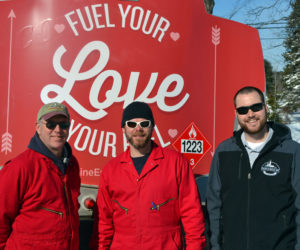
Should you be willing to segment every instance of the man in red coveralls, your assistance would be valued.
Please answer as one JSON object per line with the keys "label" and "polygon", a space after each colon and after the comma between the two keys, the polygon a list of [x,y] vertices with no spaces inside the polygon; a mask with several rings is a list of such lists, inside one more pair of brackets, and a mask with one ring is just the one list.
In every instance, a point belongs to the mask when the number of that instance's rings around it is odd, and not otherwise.
{"label": "man in red coveralls", "polygon": [[184,248],[181,226],[181,221],[185,232],[186,249],[203,249],[205,245],[204,229],[205,224],[198,192],[192,171],[186,159],[179,153],[159,146],[151,140],[153,129],[155,124],[151,109],[145,102],[133,102],[124,109],[121,126],[129,143],[129,149],[110,161],[103,169],[101,174],[95,216],[94,232],[91,243],[91,249],[152,249],[161,249],[168,250]]}
{"label": "man in red coveralls", "polygon": [[10,249],[35,250],[39,249],[48,250],[77,250],[79,247],[79,221],[78,208],[79,210],[78,198],[80,191],[80,185],[79,168],[77,160],[72,155],[72,149],[66,141],[68,137],[70,122],[70,118],[67,108],[63,105],[59,103],[51,103],[43,106],[38,113],[36,125],[35,124],[36,132],[28,145],[28,149],[15,158],[5,164],[0,173],[0,249]]}

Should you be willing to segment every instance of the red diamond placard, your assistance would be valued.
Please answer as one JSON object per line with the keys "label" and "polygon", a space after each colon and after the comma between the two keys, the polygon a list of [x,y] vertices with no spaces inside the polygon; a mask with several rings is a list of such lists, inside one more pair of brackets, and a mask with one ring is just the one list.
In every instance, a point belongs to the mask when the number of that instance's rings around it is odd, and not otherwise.
{"label": "red diamond placard", "polygon": [[184,154],[184,155],[188,160],[192,168],[194,168],[203,157],[210,149],[211,145],[203,135],[193,121],[175,141],[172,145],[176,150]]}

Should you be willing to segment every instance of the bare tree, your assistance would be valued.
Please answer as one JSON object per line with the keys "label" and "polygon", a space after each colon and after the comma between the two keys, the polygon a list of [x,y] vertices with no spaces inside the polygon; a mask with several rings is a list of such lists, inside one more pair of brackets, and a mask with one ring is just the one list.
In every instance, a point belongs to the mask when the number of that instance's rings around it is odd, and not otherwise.
{"label": "bare tree", "polygon": [[[228,19],[237,20],[239,15],[243,13],[245,17],[243,23],[253,27],[259,30],[260,34],[260,38],[262,41],[264,51],[279,51],[277,50],[273,50],[279,47],[283,47],[283,43],[286,38],[286,34],[285,29],[287,25],[288,16],[292,9],[292,5],[296,0],[276,0],[268,1],[246,0],[235,0],[233,4],[231,12],[226,16],[222,16]],[[273,61],[278,61],[277,67],[282,64],[283,61],[280,53],[279,55],[273,56]],[[276,67],[273,69],[277,70]],[[270,55],[273,53],[269,53]]]}
{"label": "bare tree", "polygon": [[[247,10],[246,14],[249,20],[256,20],[260,19],[265,12],[269,12],[269,19],[267,23],[268,24],[273,21],[280,21],[273,18],[279,14],[279,16],[283,16],[288,17],[288,12],[291,8],[292,4],[296,0],[274,0],[267,3],[263,1],[262,0],[260,5],[254,4],[254,0],[235,0],[234,3],[232,10],[228,17],[225,17],[229,19],[234,19],[235,16],[243,9]],[[259,20],[258,24],[262,23]]]}

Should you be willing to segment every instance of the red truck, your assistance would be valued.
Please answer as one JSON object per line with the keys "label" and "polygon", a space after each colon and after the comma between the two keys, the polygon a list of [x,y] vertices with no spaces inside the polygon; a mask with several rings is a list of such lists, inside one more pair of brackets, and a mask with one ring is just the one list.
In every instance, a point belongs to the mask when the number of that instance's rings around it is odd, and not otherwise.
{"label": "red truck", "polygon": [[120,127],[122,110],[131,102],[136,100],[148,103],[153,111],[156,123],[153,139],[163,147],[168,147],[183,153],[189,161],[200,188],[201,195],[204,196],[206,177],[209,171],[210,163],[217,145],[232,134],[235,126],[233,95],[242,86],[253,85],[264,90],[265,83],[262,50],[257,30],[242,24],[216,17],[206,13],[202,0],[181,1],[177,0],[152,1],[138,0],[67,0],[61,1],[27,0],[19,1],[0,1],[0,55],[0,84],[1,88],[0,109],[0,131],[2,138],[0,157],[0,166],[24,150],[34,132],[34,124],[38,110],[42,104],[55,101],[60,102],[68,106],[71,116],[70,134],[68,140],[73,149],[73,153],[79,159],[82,184],[81,204],[80,215],[90,215],[92,205],[97,193],[97,187],[102,168],[110,159],[126,149],[127,143]]}

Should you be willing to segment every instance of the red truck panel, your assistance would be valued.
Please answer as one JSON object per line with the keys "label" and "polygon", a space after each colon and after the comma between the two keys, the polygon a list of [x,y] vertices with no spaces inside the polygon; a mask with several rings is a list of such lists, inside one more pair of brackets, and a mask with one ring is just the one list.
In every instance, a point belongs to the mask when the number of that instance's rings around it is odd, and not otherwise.
{"label": "red truck panel", "polygon": [[148,102],[153,111],[156,123],[154,139],[158,144],[184,152],[190,162],[195,174],[206,175],[216,146],[224,139],[232,134],[234,123],[233,95],[241,86],[254,85],[264,90],[264,71],[262,51],[257,30],[245,25],[206,14],[202,0],[181,1],[177,0],[128,1],[114,0],[103,1],[81,0],[29,0],[15,1],[0,1],[0,69],[0,86],[1,90],[0,107],[0,132],[2,139],[0,158],[0,165],[24,150],[34,132],[34,125],[37,113],[43,103],[55,101],[61,102],[68,106],[72,119],[69,141],[80,164],[83,184],[97,185],[102,167],[113,157],[123,151],[126,145],[120,126],[122,112],[125,106],[135,100]]}

